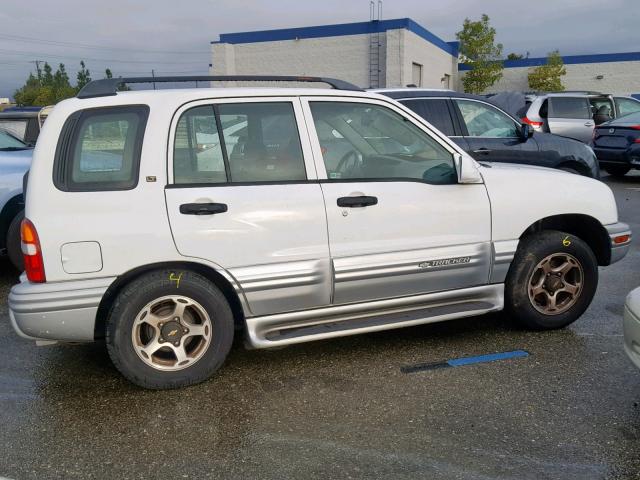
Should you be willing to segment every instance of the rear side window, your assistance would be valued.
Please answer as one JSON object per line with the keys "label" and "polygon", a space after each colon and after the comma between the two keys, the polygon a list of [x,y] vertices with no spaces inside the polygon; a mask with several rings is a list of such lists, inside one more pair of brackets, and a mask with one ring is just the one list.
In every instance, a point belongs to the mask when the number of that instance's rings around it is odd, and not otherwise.
{"label": "rear side window", "polygon": [[619,116],[624,116],[633,113],[640,112],[640,102],[631,99],[616,97],[615,100],[618,108]]}
{"label": "rear side window", "polygon": [[453,123],[447,104],[447,100],[443,99],[421,99],[417,100],[404,100],[400,102],[412,110],[434,126],[443,133],[448,136],[454,136],[455,134]]}
{"label": "rear side window", "polygon": [[550,105],[549,118],[590,119],[591,118],[589,101],[585,98],[575,97],[552,97],[550,100]]}
{"label": "rear side window", "polygon": [[195,107],[183,113],[178,122],[174,143],[174,184],[203,184],[286,181],[301,181],[307,178],[300,139],[293,106],[290,102],[257,102],[253,103],[224,104]]}
{"label": "rear side window", "polygon": [[143,137],[149,110],[147,106],[127,106],[90,109],[78,112],[68,119],[61,133],[56,154],[54,180],[57,187],[65,191],[104,191],[133,189],[137,184]]}

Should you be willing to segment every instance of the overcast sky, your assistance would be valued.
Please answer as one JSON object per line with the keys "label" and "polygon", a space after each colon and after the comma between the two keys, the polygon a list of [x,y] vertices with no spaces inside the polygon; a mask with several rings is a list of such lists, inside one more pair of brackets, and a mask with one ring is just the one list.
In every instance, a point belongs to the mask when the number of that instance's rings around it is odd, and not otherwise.
{"label": "overcast sky", "polygon": [[[115,75],[148,75],[153,68],[159,74],[207,74],[210,60],[209,45],[221,33],[363,21],[369,20],[369,0],[322,0],[314,1],[292,0],[255,1],[243,0],[110,0],[97,2],[90,0],[1,0],[0,9],[0,97],[11,96],[35,67],[33,60],[44,60],[52,64],[64,63],[74,83],[80,60],[85,59],[94,79],[103,77],[105,67],[110,67]],[[410,17],[446,41],[453,40],[465,17],[476,19],[483,13],[488,14],[506,53],[530,51],[531,56],[542,56],[557,47],[564,55],[640,51],[640,0],[535,0],[526,2],[511,0],[444,0],[385,0],[383,6],[383,19]]]}

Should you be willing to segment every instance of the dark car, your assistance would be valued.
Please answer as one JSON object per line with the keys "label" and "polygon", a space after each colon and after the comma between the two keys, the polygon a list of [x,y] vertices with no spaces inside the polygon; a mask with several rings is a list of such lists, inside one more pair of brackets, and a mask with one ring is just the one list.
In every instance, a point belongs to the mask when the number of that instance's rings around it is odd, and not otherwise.
{"label": "dark car", "polygon": [[640,113],[633,113],[598,126],[594,131],[592,145],[598,159],[603,169],[613,176],[623,176],[632,169],[640,169]]}
{"label": "dark car", "polygon": [[34,146],[40,132],[41,126],[47,114],[51,107],[11,107],[0,112],[0,129],[8,132],[30,146]]}
{"label": "dark car", "polygon": [[537,133],[533,137],[533,129],[528,125],[522,124],[513,116],[509,114],[486,98],[447,90],[428,90],[412,88],[403,89],[380,89],[375,92],[395,99],[415,112],[444,133],[478,161],[519,163],[560,169],[599,179],[598,162],[592,149],[581,142],[571,139],[544,133]]}

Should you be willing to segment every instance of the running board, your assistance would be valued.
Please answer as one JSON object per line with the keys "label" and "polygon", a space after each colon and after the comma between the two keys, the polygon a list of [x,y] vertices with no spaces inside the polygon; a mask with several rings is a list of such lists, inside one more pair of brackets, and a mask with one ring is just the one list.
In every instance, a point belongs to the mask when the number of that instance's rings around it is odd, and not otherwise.
{"label": "running board", "polygon": [[305,342],[437,322],[478,315],[502,309],[504,304],[504,283],[484,286],[354,304],[350,304],[265,316],[247,318],[248,346],[254,348],[264,348],[301,343]]}

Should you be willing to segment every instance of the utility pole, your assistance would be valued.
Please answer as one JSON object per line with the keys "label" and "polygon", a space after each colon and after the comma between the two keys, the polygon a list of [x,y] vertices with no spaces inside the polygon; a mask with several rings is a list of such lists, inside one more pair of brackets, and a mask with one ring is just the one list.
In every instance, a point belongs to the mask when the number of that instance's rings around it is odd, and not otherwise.
{"label": "utility pole", "polygon": [[[151,72],[152,73],[152,77],[155,78],[155,72],[153,68]],[[156,90],[156,84],[157,83],[153,82],[153,89]]]}
{"label": "utility pole", "polygon": [[33,60],[35,61],[30,61],[30,63],[34,63],[36,67],[36,70],[38,79],[42,78],[41,77],[41,73],[40,64],[45,62],[42,60]]}

